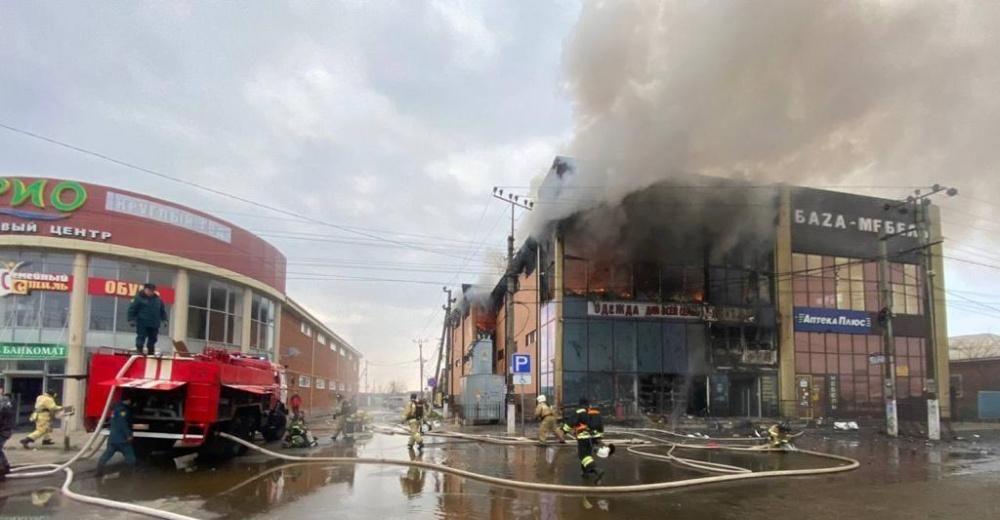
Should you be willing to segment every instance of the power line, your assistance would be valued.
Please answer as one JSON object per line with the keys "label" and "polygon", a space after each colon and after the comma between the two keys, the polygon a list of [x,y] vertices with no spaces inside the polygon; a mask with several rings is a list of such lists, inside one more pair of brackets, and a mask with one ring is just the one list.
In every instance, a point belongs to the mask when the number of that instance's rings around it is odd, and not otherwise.
{"label": "power line", "polygon": [[[12,126],[0,122],[0,128],[90,156],[127,168],[211,193],[247,204],[324,226],[377,240],[393,243],[400,242],[365,231],[338,224],[327,222],[294,212],[259,202],[180,178],[147,168],[94,151]],[[423,249],[418,247],[400,244],[410,248]],[[440,254],[435,251],[425,249],[429,253]]]}

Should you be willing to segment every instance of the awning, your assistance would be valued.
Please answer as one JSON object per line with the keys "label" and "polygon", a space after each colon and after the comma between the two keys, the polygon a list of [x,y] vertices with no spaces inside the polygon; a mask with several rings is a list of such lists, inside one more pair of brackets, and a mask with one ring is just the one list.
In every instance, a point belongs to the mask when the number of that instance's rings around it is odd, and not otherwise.
{"label": "awning", "polygon": [[248,392],[261,395],[267,395],[271,394],[271,387],[267,386],[257,385],[226,384],[225,384],[223,386],[237,390]]}
{"label": "awning", "polygon": [[158,391],[169,391],[181,387],[187,383],[183,381],[173,381],[150,379],[130,379],[121,378],[115,382],[119,388],[128,388]]}

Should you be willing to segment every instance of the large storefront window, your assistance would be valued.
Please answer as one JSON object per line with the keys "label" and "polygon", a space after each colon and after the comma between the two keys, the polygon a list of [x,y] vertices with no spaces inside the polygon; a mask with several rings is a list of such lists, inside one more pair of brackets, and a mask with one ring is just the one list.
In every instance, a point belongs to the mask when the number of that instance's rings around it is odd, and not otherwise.
{"label": "large storefront window", "polygon": [[229,345],[240,345],[243,315],[242,302],[242,288],[196,276],[190,277],[188,337],[196,341]]}
{"label": "large storefront window", "polygon": [[584,396],[605,406],[619,407],[627,415],[658,412],[670,409],[674,393],[689,390],[694,374],[704,374],[705,364],[698,356],[704,355],[705,327],[702,323],[683,323],[672,321],[648,321],[593,319],[565,319],[564,323],[563,378],[563,401],[569,405]]}
{"label": "large storefront window", "polygon": [[272,358],[274,351],[274,332],[275,306],[274,302],[260,295],[254,294],[252,298],[251,317],[251,349],[267,354]]}
{"label": "large storefront window", "polygon": [[[880,308],[878,263],[851,258],[794,253],[793,258],[793,289],[795,306],[877,312]],[[894,310],[896,314],[918,315],[923,313],[924,298],[920,289],[923,273],[920,267],[912,264],[892,263],[890,267],[891,278],[890,287],[893,293]]]}
{"label": "large storefront window", "polygon": [[[876,414],[882,411],[884,366],[879,355],[884,351],[882,337],[876,335],[827,334],[798,332],[794,335],[796,376],[804,387],[809,388],[810,400],[807,404],[799,403],[800,414],[825,415]],[[925,339],[912,337],[895,337],[897,398],[903,400],[922,396],[925,373]]]}
{"label": "large storefront window", "polygon": [[[128,346],[133,339],[134,329],[129,322],[127,312],[132,298],[124,297],[90,295],[89,298],[88,331],[107,334],[90,334],[97,344],[108,344],[108,346]],[[176,269],[170,267],[144,264],[99,257],[91,257],[89,261],[89,277],[141,284],[152,283],[160,287],[174,286]],[[160,326],[160,335],[169,335],[168,321]],[[172,304],[166,304],[169,319],[172,315]],[[88,339],[89,344],[96,343]]]}
{"label": "large storefront window", "polygon": [[[0,298],[0,318],[2,322],[0,329],[0,337],[3,341],[24,342],[62,343],[66,342],[66,333],[68,322],[70,293],[57,291],[32,291],[25,295],[9,294]],[[17,271],[23,273],[36,273],[72,275],[74,255],[31,251],[3,250],[0,254],[0,261],[8,267],[17,266]]]}

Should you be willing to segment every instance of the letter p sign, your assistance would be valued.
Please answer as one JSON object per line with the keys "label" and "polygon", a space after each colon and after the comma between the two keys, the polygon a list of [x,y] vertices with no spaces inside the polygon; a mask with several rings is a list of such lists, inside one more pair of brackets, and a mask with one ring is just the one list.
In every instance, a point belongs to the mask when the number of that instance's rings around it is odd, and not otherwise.
{"label": "letter p sign", "polygon": [[514,354],[512,362],[512,370],[514,374],[531,374],[531,368],[530,355],[524,354]]}

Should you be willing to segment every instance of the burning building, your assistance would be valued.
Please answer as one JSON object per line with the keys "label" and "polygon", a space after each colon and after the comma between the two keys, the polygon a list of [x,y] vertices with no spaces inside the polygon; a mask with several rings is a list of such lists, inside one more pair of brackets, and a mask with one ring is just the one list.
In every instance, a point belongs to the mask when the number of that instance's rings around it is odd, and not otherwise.
{"label": "burning building", "polygon": [[[575,170],[571,161],[558,157],[539,189],[536,206],[560,217],[537,220],[530,237],[520,248],[511,267],[517,281],[510,305],[505,305],[506,282],[501,279],[483,307],[495,315],[495,328],[476,332],[492,337],[494,373],[507,374],[510,350],[533,357],[531,384],[512,387],[529,398],[543,393],[560,404],[572,405],[582,396],[598,402],[618,416],[669,416],[816,417],[875,415],[882,412],[886,354],[880,319],[878,248],[880,236],[886,233],[894,309],[896,379],[900,410],[918,409],[934,378],[947,381],[946,335],[943,285],[937,208],[929,208],[933,283],[925,284],[924,251],[913,214],[887,200],[830,191],[696,176],[658,182],[623,195],[619,201],[587,200],[588,190],[569,182]],[[452,336],[466,327],[470,317],[452,321]],[[470,353],[453,344],[452,364]],[[942,414],[948,416],[947,388],[941,388]],[[934,286],[934,298],[928,300],[925,289]]]}

